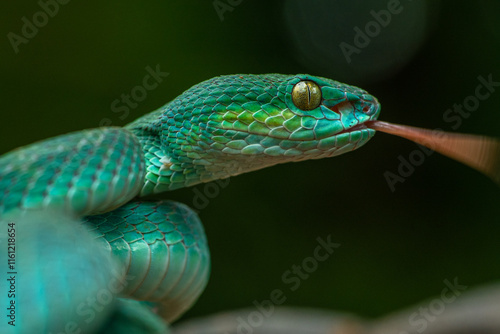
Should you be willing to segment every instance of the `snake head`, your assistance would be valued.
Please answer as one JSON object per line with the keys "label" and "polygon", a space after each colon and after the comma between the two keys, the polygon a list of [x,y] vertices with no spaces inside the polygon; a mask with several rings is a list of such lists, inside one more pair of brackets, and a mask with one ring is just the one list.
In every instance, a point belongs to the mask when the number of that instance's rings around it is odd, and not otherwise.
{"label": "snake head", "polygon": [[216,77],[195,85],[163,108],[158,120],[158,125],[167,168],[160,166],[164,180],[168,185],[156,187],[155,192],[223,178],[281,163],[336,156],[363,146],[376,132],[366,127],[365,122],[376,119],[381,111],[378,101],[364,90],[328,79],[304,74],[292,75],[268,74],[264,75],[232,75]]}

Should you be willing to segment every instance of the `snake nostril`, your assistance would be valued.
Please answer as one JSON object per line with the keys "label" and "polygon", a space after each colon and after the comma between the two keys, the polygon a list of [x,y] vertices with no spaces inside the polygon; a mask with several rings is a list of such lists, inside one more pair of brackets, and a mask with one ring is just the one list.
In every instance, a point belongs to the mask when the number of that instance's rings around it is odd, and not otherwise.
{"label": "snake nostril", "polygon": [[369,105],[365,105],[362,110],[364,113],[368,114],[370,113],[372,109]]}

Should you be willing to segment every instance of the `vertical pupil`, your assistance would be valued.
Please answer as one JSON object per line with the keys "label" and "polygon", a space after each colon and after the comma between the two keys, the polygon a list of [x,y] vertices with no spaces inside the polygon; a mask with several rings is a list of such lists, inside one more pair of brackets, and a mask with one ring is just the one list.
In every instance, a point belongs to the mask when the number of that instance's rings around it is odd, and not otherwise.
{"label": "vertical pupil", "polygon": [[292,90],[292,100],[295,106],[303,110],[311,110],[319,106],[321,99],[321,93],[320,89],[317,84],[311,81],[301,81],[294,86]]}
{"label": "vertical pupil", "polygon": [[307,95],[307,103],[309,107],[311,103],[311,95],[312,93],[310,87],[310,83],[306,83]]}

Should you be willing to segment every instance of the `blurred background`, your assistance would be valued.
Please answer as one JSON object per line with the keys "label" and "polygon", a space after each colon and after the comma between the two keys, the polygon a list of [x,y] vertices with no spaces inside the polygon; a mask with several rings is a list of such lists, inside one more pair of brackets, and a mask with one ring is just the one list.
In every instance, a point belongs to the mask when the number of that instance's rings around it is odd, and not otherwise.
{"label": "blurred background", "polygon": [[[365,88],[383,104],[380,120],[442,130],[499,136],[500,86],[465,117],[455,113],[453,122],[444,118],[448,109],[474,95],[480,76],[500,82],[500,3],[494,0],[482,0],[458,4],[454,1],[402,1],[394,7],[395,1],[231,1],[153,1],[145,2],[101,1],[70,1],[55,8],[34,1],[2,2],[0,84],[1,109],[0,154],[16,147],[67,132],[104,125],[124,125],[171,100],[192,85],[217,75],[240,73],[306,73],[327,77]],[[446,278],[474,288],[500,279],[498,260],[500,249],[500,189],[483,175],[439,155],[426,156],[425,161],[391,191],[384,174],[388,171],[397,174],[401,157],[407,160],[418,147],[409,141],[379,133],[364,148],[336,158],[283,165],[236,177],[223,185],[199,186],[167,193],[163,196],[198,208],[207,233],[212,256],[212,274],[207,289],[185,319],[218,311],[253,306],[253,302],[267,300],[275,288],[284,291],[286,306],[304,306],[351,312],[367,317],[377,317],[441,293]],[[313,254],[318,238],[328,238],[342,245],[293,291],[281,275]],[[148,67],[165,72],[157,86],[125,109],[117,109],[112,103],[142,84]]]}

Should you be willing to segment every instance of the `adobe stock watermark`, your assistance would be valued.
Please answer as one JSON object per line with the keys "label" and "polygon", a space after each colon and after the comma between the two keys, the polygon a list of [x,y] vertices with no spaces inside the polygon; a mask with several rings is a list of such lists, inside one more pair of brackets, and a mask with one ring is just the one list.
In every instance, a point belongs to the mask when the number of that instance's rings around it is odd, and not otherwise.
{"label": "adobe stock watermark", "polygon": [[[211,199],[215,198],[219,195],[221,190],[227,187],[230,183],[230,177],[226,177],[228,178],[219,179],[208,182],[209,183],[198,184],[192,188],[193,192],[193,200],[191,206],[198,215],[201,210],[205,209],[209,204]],[[230,171],[239,170],[242,165],[249,165],[260,155],[256,155],[248,156],[244,160],[238,159],[230,159],[226,160],[224,166],[226,171]],[[227,172],[228,176],[231,173]]]}
{"label": "adobe stock watermark", "polygon": [[316,238],[317,244],[310,256],[304,258],[299,265],[294,264],[282,274],[281,279],[283,283],[287,286],[287,289],[282,289],[276,288],[269,293],[269,298],[261,301],[255,300],[253,302],[255,309],[248,313],[246,317],[240,316],[236,318],[238,334],[253,334],[255,329],[263,325],[265,319],[271,317],[275,311],[275,307],[284,303],[288,299],[284,290],[295,291],[301,286],[302,282],[306,280],[318,269],[319,263],[323,262],[329,259],[336,249],[340,247],[340,244],[332,242],[330,234],[325,239],[320,237]]}
{"label": "adobe stock watermark", "polygon": [[[353,45],[346,42],[341,42],[339,46],[348,64],[351,64],[353,54],[360,54],[362,50],[368,47],[373,39],[380,35],[382,29],[387,27],[391,23],[393,16],[401,13],[404,8],[402,5],[400,0],[389,0],[387,3],[386,9],[382,9],[378,11],[372,10],[370,12],[371,17],[374,19],[366,23],[363,30],[356,25],[353,29],[355,33],[353,40]],[[413,0],[406,0],[409,1]]]}
{"label": "adobe stock watermark", "polygon": [[[135,86],[127,93],[122,93],[119,98],[112,101],[110,106],[112,113],[118,114],[118,118],[121,120],[125,120],[130,114],[130,109],[134,109],[138,107],[139,103],[143,101],[147,98],[149,92],[157,88],[170,73],[161,71],[159,63],[153,69],[150,65],[145,67],[146,74],[143,78],[141,84]],[[100,121],[99,126],[109,126],[113,124],[113,121],[109,118],[104,118]]]}
{"label": "adobe stock watermark", "polygon": [[128,284],[128,281],[132,281],[135,277],[130,275],[126,275],[126,271],[124,268],[122,272],[112,271],[113,278],[108,282],[107,286],[102,288],[93,296],[88,297],[78,305],[75,311],[76,314],[75,321],[70,321],[65,324],[64,328],[56,333],[49,332],[49,334],[60,334],[81,333],[85,324],[89,324],[95,320],[97,314],[103,311],[108,305],[114,301],[116,297],[123,291]]}
{"label": "adobe stock watermark", "polygon": [[214,0],[212,3],[215,10],[221,22],[224,21],[224,16],[226,12],[232,12],[236,6],[240,5],[241,4],[243,0]]}
{"label": "adobe stock watermark", "polygon": [[[445,285],[439,298],[436,298],[429,302],[428,305],[419,307],[418,311],[414,312],[408,316],[408,321],[409,325],[414,328],[419,334],[426,330],[430,323],[434,322],[440,314],[441,315],[446,310],[446,306],[456,301],[456,300],[469,286],[459,284],[457,276],[451,283],[447,278],[443,282]],[[407,331],[400,331],[399,334],[409,334]]]}
{"label": "adobe stock watermark", "polygon": [[[480,82],[476,87],[473,94],[464,98],[461,104],[454,103],[452,108],[447,109],[443,114],[443,121],[449,125],[452,130],[457,130],[462,124],[464,119],[469,118],[473,112],[477,111],[480,106],[481,101],[485,101],[495,92],[496,88],[500,86],[500,82],[494,81],[490,73],[486,78],[480,75],[476,79]],[[432,143],[429,143],[430,149],[417,144],[417,148],[409,153],[408,156],[398,155],[399,164],[395,172],[386,170],[383,175],[391,191],[394,192],[398,183],[402,183],[414,173],[417,167],[422,165],[428,157],[435,153],[432,149]],[[433,130],[435,135],[445,136],[440,127]]]}
{"label": "adobe stock watermark", "polygon": [[209,205],[211,199],[216,198],[220,193],[220,191],[228,186],[230,182],[230,178],[229,178],[215,180],[201,185],[197,185],[192,188],[194,196],[193,195],[192,207],[196,213],[198,213]]}
{"label": "adobe stock watermark", "polygon": [[7,37],[16,55],[20,50],[19,48],[21,44],[28,44],[30,40],[36,37],[40,29],[44,27],[48,24],[49,20],[55,17],[59,13],[60,5],[67,5],[71,0],[38,0],[38,5],[41,9],[32,15],[31,19],[25,16],[21,17],[22,24],[19,35],[13,32],[8,32]]}

